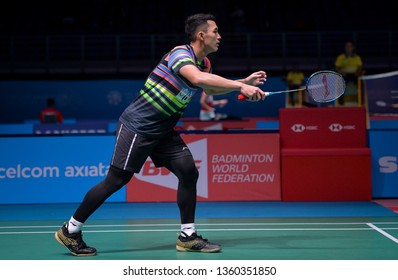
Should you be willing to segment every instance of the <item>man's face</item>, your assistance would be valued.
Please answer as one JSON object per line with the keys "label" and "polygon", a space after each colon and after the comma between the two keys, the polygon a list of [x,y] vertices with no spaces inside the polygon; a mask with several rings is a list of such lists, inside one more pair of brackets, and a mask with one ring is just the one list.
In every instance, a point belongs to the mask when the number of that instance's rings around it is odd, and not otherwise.
{"label": "man's face", "polygon": [[348,42],[347,44],[346,42],[345,49],[346,53],[351,54],[352,54],[352,53],[354,49],[354,47],[352,43]]}
{"label": "man's face", "polygon": [[206,53],[210,53],[215,52],[218,50],[221,38],[220,34],[219,34],[217,25],[214,21],[208,20],[208,26],[206,31],[203,31],[204,35],[204,37],[203,35],[205,48]]}

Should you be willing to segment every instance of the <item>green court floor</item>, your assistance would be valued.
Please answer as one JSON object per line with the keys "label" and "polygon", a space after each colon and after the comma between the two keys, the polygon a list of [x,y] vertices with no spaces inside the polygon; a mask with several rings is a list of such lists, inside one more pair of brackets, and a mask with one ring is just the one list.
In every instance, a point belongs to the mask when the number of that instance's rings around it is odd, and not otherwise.
{"label": "green court floor", "polygon": [[[398,260],[398,216],[391,215],[384,217],[297,217],[225,218],[200,218],[196,221],[198,232],[211,241],[223,245],[223,252],[210,254],[179,252],[175,251],[175,243],[179,229],[179,220],[167,218],[147,219],[95,219],[88,221],[84,228],[84,238],[88,245],[98,248],[98,256],[82,258],[97,260]],[[64,220],[21,220],[0,220],[0,260],[71,260],[77,258],[54,240],[54,234]]]}

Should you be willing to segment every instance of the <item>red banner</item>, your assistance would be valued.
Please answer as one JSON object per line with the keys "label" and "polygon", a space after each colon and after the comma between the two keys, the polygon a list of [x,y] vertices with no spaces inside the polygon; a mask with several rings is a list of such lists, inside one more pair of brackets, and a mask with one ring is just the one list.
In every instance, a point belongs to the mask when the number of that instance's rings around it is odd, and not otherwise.
{"label": "red banner", "polygon": [[[256,201],[281,200],[280,177],[280,155],[279,134],[186,134],[182,135],[193,155],[199,172],[197,191],[198,201]],[[175,201],[178,182],[176,176],[164,168],[156,168],[149,158],[141,170],[127,185],[127,202],[160,202]]]}
{"label": "red banner", "polygon": [[366,142],[366,113],[364,107],[321,107],[319,108],[284,108],[280,110],[281,161],[282,165],[282,196],[284,201],[338,201],[371,200],[371,154]]}
{"label": "red banner", "polygon": [[364,107],[321,107],[319,108],[284,108],[280,109],[280,124],[281,144],[282,148],[296,149],[333,148],[348,148],[365,147],[367,139],[366,136],[366,112]]}

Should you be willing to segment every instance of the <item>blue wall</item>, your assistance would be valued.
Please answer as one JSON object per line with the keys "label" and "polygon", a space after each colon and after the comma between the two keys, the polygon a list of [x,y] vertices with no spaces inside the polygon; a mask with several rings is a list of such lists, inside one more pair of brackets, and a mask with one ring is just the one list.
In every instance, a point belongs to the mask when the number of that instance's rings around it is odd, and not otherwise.
{"label": "blue wall", "polygon": [[[54,97],[58,107],[63,113],[65,118],[70,119],[99,120],[99,119],[112,120],[117,119],[124,109],[133,99],[144,83],[144,80],[83,80],[85,81],[73,80],[68,81],[62,80],[55,81],[43,80],[19,80],[14,81],[0,81],[0,123],[22,123],[28,120],[33,120],[38,119],[39,113],[45,106],[47,97]],[[251,102],[239,102],[236,98],[236,94],[221,96],[229,99],[229,104],[218,112],[243,117],[272,117],[278,115],[278,109],[285,106],[285,95],[272,96],[264,102],[253,103]],[[277,78],[268,78],[267,83],[260,88],[266,91],[284,90],[286,86],[282,79]],[[198,117],[200,105],[199,100],[200,96],[196,95],[187,108],[184,117]]]}

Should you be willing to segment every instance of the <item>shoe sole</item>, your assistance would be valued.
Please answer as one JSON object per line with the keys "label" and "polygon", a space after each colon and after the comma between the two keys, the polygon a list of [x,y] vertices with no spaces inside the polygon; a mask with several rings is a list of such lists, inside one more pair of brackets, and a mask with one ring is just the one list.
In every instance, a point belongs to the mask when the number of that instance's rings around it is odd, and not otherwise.
{"label": "shoe sole", "polygon": [[58,242],[59,243],[64,247],[68,249],[73,255],[78,256],[92,256],[96,255],[96,251],[95,253],[85,254],[78,254],[70,250],[63,242],[58,236],[57,231],[54,236],[55,238]]}
{"label": "shoe sole", "polygon": [[193,250],[189,248],[181,247],[183,246],[176,245],[176,250],[182,252],[196,252],[209,253],[213,253],[220,252],[221,250],[221,248],[217,248],[206,250]]}

